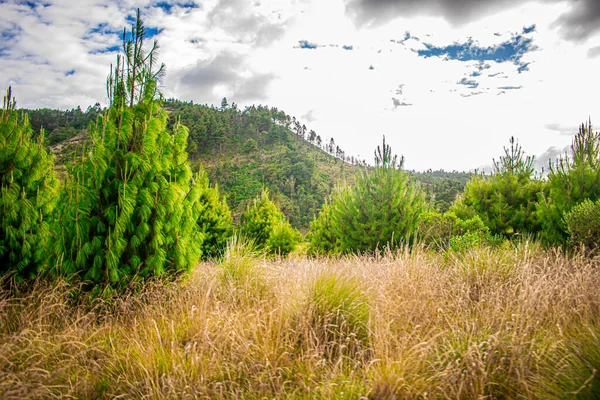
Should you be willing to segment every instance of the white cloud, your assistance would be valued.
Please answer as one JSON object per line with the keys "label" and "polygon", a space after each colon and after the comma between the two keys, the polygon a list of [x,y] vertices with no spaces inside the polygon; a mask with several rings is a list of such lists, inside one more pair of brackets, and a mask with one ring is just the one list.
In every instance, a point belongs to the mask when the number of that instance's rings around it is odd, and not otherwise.
{"label": "white cloud", "polygon": [[[600,87],[600,57],[590,57],[590,49],[600,45],[596,37],[582,43],[565,40],[556,20],[570,10],[566,2],[535,3],[497,10],[470,23],[452,24],[438,16],[395,18],[388,23],[359,29],[345,11],[343,0],[283,2],[272,0],[246,2],[239,0],[208,1],[193,9],[173,5],[168,13],[147,1],[128,0],[119,2],[48,0],[51,6],[31,8],[14,2],[0,3],[0,31],[15,35],[9,46],[0,47],[0,85],[12,85],[20,105],[27,107],[84,107],[99,101],[105,105],[105,78],[116,53],[98,52],[119,44],[118,33],[133,14],[135,7],[141,6],[147,26],[160,29],[161,60],[167,64],[167,77],[162,86],[166,95],[200,103],[219,102],[221,95],[243,106],[258,102],[283,109],[290,115],[307,116],[306,125],[325,139],[333,136],[347,154],[359,155],[369,161],[383,134],[395,152],[405,154],[407,168],[467,169],[490,164],[493,157],[498,157],[511,136],[516,136],[528,154],[542,154],[552,147],[562,148],[570,143],[570,137],[551,127],[574,126],[590,117],[597,121],[594,91],[589,89]],[[529,65],[529,70],[519,74],[515,63],[488,61],[480,72],[480,62],[418,57],[417,51],[425,49],[424,42],[438,47],[472,40],[480,47],[496,46],[535,23],[536,31],[527,35],[539,49],[526,53],[521,60]],[[325,46],[312,50],[295,48],[302,39]],[[476,89],[458,83],[464,78],[478,83]],[[408,30],[413,37],[402,44],[390,40],[401,41]]]}

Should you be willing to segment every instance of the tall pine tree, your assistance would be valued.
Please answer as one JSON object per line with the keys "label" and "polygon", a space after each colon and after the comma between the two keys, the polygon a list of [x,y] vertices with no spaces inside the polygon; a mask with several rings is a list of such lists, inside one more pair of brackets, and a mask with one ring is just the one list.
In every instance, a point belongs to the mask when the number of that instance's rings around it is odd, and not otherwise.
{"label": "tall pine tree", "polygon": [[121,287],[135,277],[159,276],[167,272],[189,270],[199,259],[203,235],[198,229],[196,222],[203,208],[199,203],[202,187],[194,182],[186,153],[188,129],[177,122],[171,132],[167,128],[167,115],[157,94],[156,82],[165,69],[156,65],[157,42],[146,53],[144,44],[145,30],[138,9],[137,19],[130,33],[123,33],[123,56],[118,56],[116,67],[106,82],[111,106],[89,129],[89,146],[70,168],[58,216],[60,239],[56,242],[57,272],[66,275],[77,274],[80,278],[95,284],[108,284]]}
{"label": "tall pine tree", "polygon": [[0,122],[0,275],[10,272],[15,274],[17,280],[28,280],[36,277],[41,268],[47,266],[46,248],[50,242],[49,224],[56,201],[57,183],[53,170],[53,158],[43,146],[43,130],[35,142],[32,138],[32,131],[26,113],[20,118],[16,109],[10,86],[4,101]]}

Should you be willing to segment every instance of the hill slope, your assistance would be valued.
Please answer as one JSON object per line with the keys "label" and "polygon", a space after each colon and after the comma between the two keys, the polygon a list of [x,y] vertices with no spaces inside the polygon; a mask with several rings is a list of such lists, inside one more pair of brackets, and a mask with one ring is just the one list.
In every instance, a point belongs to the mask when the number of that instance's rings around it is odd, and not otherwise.
{"label": "hill slope", "polygon": [[[240,111],[235,104],[230,105],[224,100],[221,107],[202,105],[170,99],[165,101],[165,107],[169,112],[171,125],[178,119],[189,129],[188,150],[191,159],[196,168],[204,166],[213,182],[218,183],[237,221],[250,200],[259,194],[263,187],[268,189],[294,227],[304,230],[308,229],[310,222],[317,213],[338,182],[352,180],[354,175],[365,162],[348,155],[330,138],[325,139],[282,111],[264,106],[252,106]],[[97,104],[83,111],[79,108],[64,111],[49,109],[25,110],[29,115],[34,131],[46,128],[46,143],[56,154],[59,167],[71,159],[70,154],[85,141],[85,129],[102,111]],[[418,172],[410,171],[411,175],[422,183],[431,196],[435,196],[435,207],[441,211],[446,210],[471,176],[467,173],[436,171]]]}
{"label": "hill slope", "polygon": [[313,131],[308,132],[304,126],[278,109],[259,106],[238,110],[234,103],[231,107],[225,103],[219,108],[173,100],[164,102],[173,123],[178,117],[182,123],[189,128],[189,154],[193,162],[204,166],[213,182],[217,183],[226,196],[234,216],[239,218],[249,201],[260,193],[263,187],[268,188],[272,196],[279,204],[282,210],[296,228],[306,229],[338,181],[351,179],[359,167],[352,163],[353,159],[345,156],[339,147],[323,146],[324,141]]}

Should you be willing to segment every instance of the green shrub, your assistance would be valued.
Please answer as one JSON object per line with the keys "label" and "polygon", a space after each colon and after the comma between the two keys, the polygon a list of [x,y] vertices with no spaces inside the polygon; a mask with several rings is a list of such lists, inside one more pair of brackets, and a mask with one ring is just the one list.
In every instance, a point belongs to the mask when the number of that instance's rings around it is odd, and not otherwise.
{"label": "green shrub", "polygon": [[466,185],[463,193],[449,209],[460,218],[466,220],[478,215],[492,234],[508,237],[518,234],[531,233],[536,234],[541,228],[536,211],[537,200],[543,189],[544,183],[533,176],[534,170],[533,166],[534,158],[525,156],[517,142],[511,137],[510,148],[504,148],[505,155],[501,157],[498,162],[494,161],[494,172],[490,177],[476,174]]}
{"label": "green shrub", "polygon": [[43,146],[43,132],[35,143],[32,138],[32,131],[26,113],[19,121],[19,114],[15,109],[15,103],[9,86],[0,117],[0,276],[9,272],[15,274],[16,280],[29,280],[35,278],[41,269],[48,266],[48,255],[46,251],[52,240],[49,225],[57,197],[57,183],[53,170],[53,158]]}
{"label": "green shrub", "polygon": [[[323,207],[318,217],[313,220],[310,225],[310,230],[307,235],[307,240],[309,241],[308,254],[312,255],[327,254],[335,253],[337,246],[335,234],[333,227],[333,208],[330,203],[326,202]],[[338,193],[338,197],[343,194]]]}
{"label": "green shrub", "polygon": [[567,156],[563,157],[556,163],[551,163],[546,189],[538,204],[538,215],[542,223],[543,229],[541,237],[547,245],[565,245],[569,239],[569,234],[564,216],[575,206],[587,199],[594,201],[600,199],[600,133],[593,133],[591,123],[580,126],[578,134],[574,138],[571,148],[573,156],[572,160]]}
{"label": "green shrub", "polygon": [[463,234],[451,237],[449,241],[449,249],[455,252],[462,252],[470,250],[479,247],[483,245],[488,245],[492,243],[492,238],[489,233],[485,233],[481,231],[468,231]]}
{"label": "green shrub", "polygon": [[457,227],[457,221],[459,220],[454,213],[446,213],[442,214],[434,211],[426,211],[420,215],[418,223],[418,237],[421,242],[429,246],[436,248],[442,248],[446,247],[452,237],[459,234]]}
{"label": "green shrub", "polygon": [[220,196],[218,186],[210,186],[208,176],[202,168],[196,179],[196,184],[201,186],[201,193],[198,201],[200,205],[201,209],[197,222],[199,231],[204,235],[201,248],[203,258],[212,258],[222,255],[233,232],[233,221],[230,210],[224,198]]}
{"label": "green shrub", "polygon": [[245,153],[250,153],[255,151],[258,149],[258,145],[257,141],[251,138],[249,138],[244,144],[242,148],[242,151]]}
{"label": "green shrub", "polygon": [[278,207],[269,197],[268,190],[263,189],[261,195],[253,200],[242,217],[242,222],[240,230],[243,235],[252,240],[258,249],[265,250],[269,253],[285,255],[294,250],[295,246],[301,241],[301,234],[292,227]]}
{"label": "green shrub", "polygon": [[279,223],[274,226],[265,246],[272,252],[279,254],[286,255],[294,251],[302,239],[302,235],[288,223]]}
{"label": "green shrub", "polygon": [[570,244],[575,247],[583,247],[592,253],[596,253],[600,245],[600,200],[593,202],[587,198],[581,203],[573,207],[569,212],[565,213],[564,219],[569,237]]}
{"label": "green shrub", "polygon": [[421,242],[431,247],[438,249],[442,249],[451,248],[455,250],[461,249],[471,245],[477,245],[482,243],[486,243],[491,236],[489,230],[478,215],[464,221],[451,212],[447,212],[442,214],[436,212],[428,211],[420,215],[418,226],[418,237]]}
{"label": "green shrub", "polygon": [[378,147],[375,159],[376,165],[373,169],[365,170],[358,176],[354,185],[339,188],[329,203],[311,225],[309,253],[322,253],[340,254],[362,252],[370,252],[387,247],[394,248],[411,242],[416,231],[419,215],[428,208],[424,193],[418,185],[402,170],[403,159],[399,163],[396,156],[392,157],[390,147],[383,141],[383,150]]}

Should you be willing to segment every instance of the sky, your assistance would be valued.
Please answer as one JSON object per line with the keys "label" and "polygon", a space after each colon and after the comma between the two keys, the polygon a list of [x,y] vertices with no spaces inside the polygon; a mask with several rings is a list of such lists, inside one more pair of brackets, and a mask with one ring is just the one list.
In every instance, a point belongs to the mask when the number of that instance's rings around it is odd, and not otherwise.
{"label": "sky", "polygon": [[159,1],[137,0],[48,0],[36,1],[0,0],[0,87],[12,86],[19,107],[67,109],[107,103],[105,81],[118,52],[123,28],[130,26],[139,7],[149,35],[160,43],[160,60],[166,64],[166,75],[160,84],[163,95],[197,103],[219,105],[223,97],[243,108],[256,103],[276,107],[295,117],[327,141],[332,137],[346,153],[372,162],[373,152],[384,136],[394,152],[405,156],[405,168],[418,170],[437,169],[466,171],[491,165],[514,135],[527,154],[536,156],[540,167],[567,150],[580,123],[600,120],[600,0],[295,0],[163,0]]}

